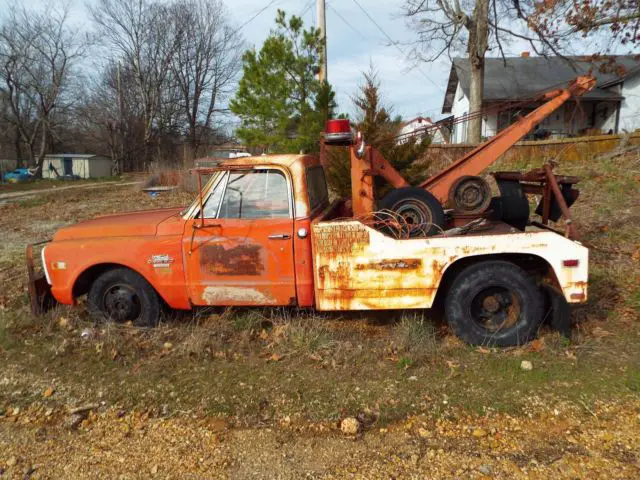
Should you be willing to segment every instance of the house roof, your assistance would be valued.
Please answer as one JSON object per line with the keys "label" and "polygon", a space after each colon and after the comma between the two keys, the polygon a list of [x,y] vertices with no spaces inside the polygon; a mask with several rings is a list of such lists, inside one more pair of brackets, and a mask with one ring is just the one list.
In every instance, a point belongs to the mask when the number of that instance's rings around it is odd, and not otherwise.
{"label": "house roof", "polygon": [[420,123],[424,122],[429,124],[433,124],[434,122],[428,117],[419,116],[412,119],[403,122],[401,125],[403,127],[407,126],[415,122]]}
{"label": "house roof", "polygon": [[[561,57],[507,57],[504,62],[502,58],[485,58],[484,101],[513,100],[531,98],[553,88],[560,88],[576,77],[591,72],[597,80],[596,87],[582,98],[593,100],[621,100],[622,98],[618,93],[604,89],[620,82],[630,76],[640,72],[640,57],[633,55],[611,57],[601,60],[586,61],[584,57],[569,57],[571,64]],[[468,59],[454,58],[451,68],[443,105],[442,113],[450,113],[454,100],[457,85],[459,81],[465,95],[469,97],[470,85],[470,71]],[[600,68],[610,65],[612,60],[617,68]]]}

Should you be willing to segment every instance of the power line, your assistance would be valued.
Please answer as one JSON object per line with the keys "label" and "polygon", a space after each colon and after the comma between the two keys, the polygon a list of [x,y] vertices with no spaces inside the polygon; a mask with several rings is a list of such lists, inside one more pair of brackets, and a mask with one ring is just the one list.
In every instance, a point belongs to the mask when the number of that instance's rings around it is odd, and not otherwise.
{"label": "power line", "polygon": [[271,0],[266,6],[261,9],[248,20],[241,25],[238,29],[238,31],[242,30],[244,27],[250,23],[256,18],[263,12],[274,4],[277,0]]}
{"label": "power line", "polygon": [[310,0],[302,12],[297,16],[302,17],[303,17],[315,3],[315,0]]}
{"label": "power line", "polygon": [[[376,21],[369,13],[367,10],[362,7],[358,0],[353,0],[354,2],[359,8],[369,19],[381,32],[388,39],[391,44],[397,48],[400,53],[404,56],[406,56],[405,52],[401,49],[397,43],[391,37]],[[434,82],[419,66],[416,66],[416,69],[421,73],[424,78],[437,88],[443,92],[446,91],[442,87]]]}
{"label": "power line", "polygon": [[335,8],[330,5],[328,5],[331,10],[350,28],[364,40],[367,41],[368,39],[360,32],[347,21]]}

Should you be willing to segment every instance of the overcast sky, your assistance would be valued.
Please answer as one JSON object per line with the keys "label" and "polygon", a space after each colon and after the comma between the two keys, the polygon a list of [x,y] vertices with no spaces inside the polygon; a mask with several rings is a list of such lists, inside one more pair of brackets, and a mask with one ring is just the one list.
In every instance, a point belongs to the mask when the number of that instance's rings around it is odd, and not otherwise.
{"label": "overcast sky", "polygon": [[[375,21],[398,45],[391,45],[383,32],[363,13],[354,0],[327,0],[328,78],[336,91],[340,112],[352,112],[352,103],[350,99],[362,82],[362,72],[368,70],[370,62],[377,70],[385,102],[394,107],[393,112],[407,119],[420,115],[439,118],[450,65],[449,58],[442,58],[435,63],[421,63],[417,69],[402,51],[408,52],[408,47],[402,45],[416,38],[401,14],[402,0],[357,0],[368,12]],[[273,27],[277,9],[283,9],[289,14],[302,15],[306,25],[315,24],[316,18],[315,0],[275,0],[270,6],[271,0],[224,0],[234,23],[239,26],[258,14],[252,21],[241,29],[248,46],[259,48]],[[85,2],[81,0],[71,0],[71,18],[74,23],[87,25],[90,21]],[[0,12],[10,8],[11,0],[0,0]],[[510,45],[510,53],[517,55],[524,46]],[[46,0],[29,0],[24,5],[33,3],[44,4]]]}

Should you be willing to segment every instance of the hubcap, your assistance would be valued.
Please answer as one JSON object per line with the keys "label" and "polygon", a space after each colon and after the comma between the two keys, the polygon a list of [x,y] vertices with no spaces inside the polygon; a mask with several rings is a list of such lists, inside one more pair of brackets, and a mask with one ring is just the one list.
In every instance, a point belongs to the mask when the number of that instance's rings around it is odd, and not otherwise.
{"label": "hubcap", "polygon": [[140,299],[134,289],[127,285],[118,284],[114,285],[107,289],[103,297],[104,310],[111,319],[120,322],[136,320],[139,316],[141,311]]}
{"label": "hubcap", "polygon": [[507,287],[500,287],[494,286],[482,290],[472,300],[470,306],[470,314],[472,318],[477,324],[490,331],[496,331],[514,326],[519,321],[521,310],[521,302],[519,296]]}

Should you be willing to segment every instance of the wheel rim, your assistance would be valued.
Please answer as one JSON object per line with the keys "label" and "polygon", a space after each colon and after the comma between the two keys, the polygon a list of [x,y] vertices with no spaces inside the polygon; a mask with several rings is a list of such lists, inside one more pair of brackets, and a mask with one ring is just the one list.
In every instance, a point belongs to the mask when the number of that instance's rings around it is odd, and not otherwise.
{"label": "wheel rim", "polygon": [[417,200],[410,199],[404,200],[394,205],[393,210],[395,212],[403,218],[410,230],[418,229],[423,226],[433,223],[433,216],[431,210],[424,203]]}
{"label": "wheel rim", "polygon": [[493,286],[482,289],[473,299],[470,304],[469,313],[474,322],[481,327],[491,332],[496,332],[506,328],[510,328],[517,324],[520,318],[522,301],[516,292],[507,287],[501,286]]}
{"label": "wheel rim", "polygon": [[103,302],[104,310],[108,317],[118,322],[131,321],[135,320],[140,316],[141,310],[141,304],[139,296],[131,286],[123,284],[117,284],[108,288],[103,295]]}
{"label": "wheel rim", "polygon": [[487,207],[490,200],[491,191],[485,180],[480,177],[462,177],[453,188],[453,207],[457,210],[470,213],[482,211]]}

